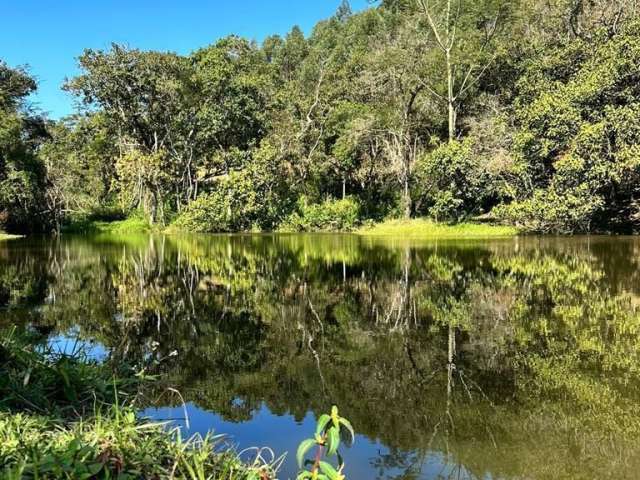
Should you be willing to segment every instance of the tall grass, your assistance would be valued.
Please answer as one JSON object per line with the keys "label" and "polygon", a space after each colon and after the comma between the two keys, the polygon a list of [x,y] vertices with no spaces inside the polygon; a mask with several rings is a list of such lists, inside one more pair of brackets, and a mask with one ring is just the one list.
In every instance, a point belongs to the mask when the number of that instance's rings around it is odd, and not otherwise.
{"label": "tall grass", "polygon": [[444,238],[459,239],[472,238],[507,237],[517,235],[518,231],[515,227],[474,223],[445,224],[426,219],[411,219],[409,220],[390,220],[377,224],[367,226],[360,229],[358,233],[364,235],[396,235],[405,237]]}
{"label": "tall grass", "polygon": [[108,221],[91,219],[77,219],[66,224],[63,228],[63,233],[90,234],[124,234],[145,233],[153,231],[155,227],[150,224],[148,220],[139,215],[135,215],[125,219]]}
{"label": "tall grass", "polygon": [[21,236],[19,235],[13,235],[0,232],[0,241],[13,239],[17,238],[21,238]]}
{"label": "tall grass", "polygon": [[150,422],[137,416],[136,403],[143,378],[122,366],[115,373],[107,366],[90,360],[80,352],[69,355],[57,353],[39,343],[33,335],[18,332],[14,330],[0,332],[0,477],[8,479],[177,479],[264,480],[274,478],[279,461],[265,461],[262,451],[256,451],[254,462],[244,463],[238,454],[225,443],[224,437],[212,435],[183,439],[179,430],[169,429],[167,424]]}

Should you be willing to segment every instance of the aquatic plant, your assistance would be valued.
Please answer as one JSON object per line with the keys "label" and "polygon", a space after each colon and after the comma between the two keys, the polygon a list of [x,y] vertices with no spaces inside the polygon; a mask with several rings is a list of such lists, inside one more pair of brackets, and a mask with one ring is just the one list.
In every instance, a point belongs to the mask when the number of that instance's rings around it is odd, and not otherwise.
{"label": "aquatic plant", "polygon": [[[300,443],[296,455],[298,464],[301,470],[297,478],[299,480],[342,480],[346,478],[343,472],[345,464],[343,458],[338,451],[342,438],[349,447],[355,439],[353,427],[348,420],[340,416],[337,406],[333,406],[330,414],[324,414],[320,416],[317,422],[314,438],[308,438]],[[322,460],[323,456],[328,459],[333,457],[337,457],[337,467],[330,463]],[[305,459],[305,455],[315,447],[315,454],[313,459]],[[309,469],[302,469],[305,465]]]}

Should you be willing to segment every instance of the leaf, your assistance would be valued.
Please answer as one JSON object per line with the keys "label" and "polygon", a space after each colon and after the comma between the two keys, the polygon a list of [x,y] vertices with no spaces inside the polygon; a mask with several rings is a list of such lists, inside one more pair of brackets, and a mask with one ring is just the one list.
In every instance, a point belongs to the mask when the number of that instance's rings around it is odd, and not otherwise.
{"label": "leaf", "polygon": [[297,477],[297,480],[303,480],[310,479],[313,477],[312,473],[308,471],[303,471],[305,472],[301,472]]}
{"label": "leaf", "polygon": [[350,446],[354,443],[355,439],[355,433],[353,428],[350,422],[346,419],[341,417],[339,420],[339,424],[350,434],[350,439],[347,441],[344,442],[349,446]]}
{"label": "leaf", "polygon": [[321,471],[327,476],[329,480],[343,480],[344,478],[332,465],[326,462],[321,461],[319,464]]}
{"label": "leaf", "polygon": [[334,427],[338,428],[339,426],[339,418],[338,410],[337,406],[333,405],[331,411],[331,418],[333,422]]}
{"label": "leaf", "polygon": [[337,452],[340,442],[339,429],[332,427],[327,431],[328,443],[326,456],[329,457],[333,456]]}
{"label": "leaf", "polygon": [[305,455],[317,442],[313,439],[307,439],[302,441],[299,446],[297,450],[296,458],[299,466],[301,468],[303,464]]}
{"label": "leaf", "polygon": [[125,414],[125,420],[127,424],[134,424],[135,422],[135,414],[132,412],[130,411]]}
{"label": "leaf", "polygon": [[326,427],[329,422],[331,421],[331,417],[326,414],[322,414],[318,420],[316,430],[316,434],[318,435],[322,433]]}

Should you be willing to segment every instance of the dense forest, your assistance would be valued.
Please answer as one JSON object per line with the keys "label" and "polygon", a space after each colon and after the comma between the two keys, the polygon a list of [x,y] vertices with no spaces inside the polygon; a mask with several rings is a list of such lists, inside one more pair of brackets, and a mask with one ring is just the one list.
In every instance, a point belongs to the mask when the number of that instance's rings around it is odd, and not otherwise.
{"label": "dense forest", "polygon": [[507,223],[533,232],[634,232],[640,228],[640,23],[637,0],[383,0],[356,14],[345,0],[332,18],[319,22],[307,36],[296,26],[285,36],[269,36],[261,44],[232,35],[185,56],[167,52],[143,51],[115,44],[106,50],[85,50],[78,60],[81,72],[62,86],[77,98],[77,114],[54,122],[29,105],[28,97],[38,86],[28,69],[0,63],[0,230],[15,232],[55,231],[75,222],[143,217],[153,224],[206,233],[263,230],[347,230],[359,224],[389,218],[430,217],[437,221],[456,222],[471,219]]}

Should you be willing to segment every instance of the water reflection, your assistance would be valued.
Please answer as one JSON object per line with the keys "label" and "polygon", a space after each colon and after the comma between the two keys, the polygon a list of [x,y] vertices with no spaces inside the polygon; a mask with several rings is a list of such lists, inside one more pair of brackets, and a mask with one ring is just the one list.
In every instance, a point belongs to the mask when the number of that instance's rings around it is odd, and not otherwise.
{"label": "water reflection", "polygon": [[[179,399],[166,395],[167,385],[179,389],[188,402],[191,431],[227,431],[241,447],[267,444],[279,451],[291,451],[311,428],[314,417],[335,402],[356,427],[360,438],[346,457],[351,478],[407,479],[444,478],[635,478],[640,464],[639,430],[640,304],[639,264],[640,242],[631,238],[525,238],[483,242],[414,242],[343,235],[286,235],[278,236],[162,236],[75,238],[0,243],[0,321],[28,325],[54,337],[71,333],[104,346],[110,360],[144,364],[162,378],[150,412],[157,417],[184,417]],[[285,466],[284,478],[296,472],[292,461]]]}

